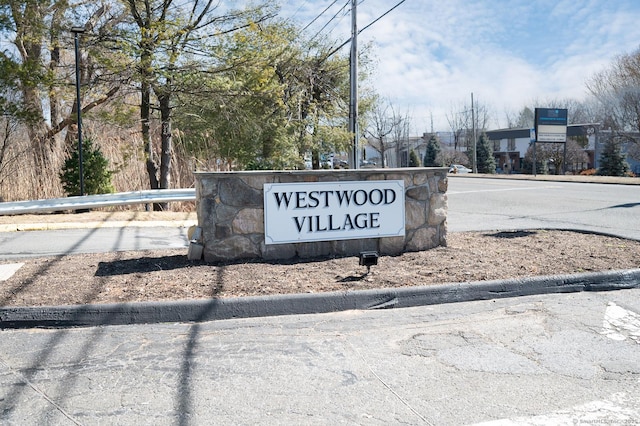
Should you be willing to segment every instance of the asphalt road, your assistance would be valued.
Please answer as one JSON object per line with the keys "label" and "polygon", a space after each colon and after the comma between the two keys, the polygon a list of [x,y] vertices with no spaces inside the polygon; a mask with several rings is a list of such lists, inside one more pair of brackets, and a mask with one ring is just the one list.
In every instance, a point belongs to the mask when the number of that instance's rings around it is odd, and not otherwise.
{"label": "asphalt road", "polygon": [[487,424],[492,425],[629,425],[640,422],[640,290],[622,290],[613,292],[557,294],[399,309],[217,321],[192,324],[184,323],[49,330],[0,330],[0,425],[205,425],[269,424],[292,425],[385,425],[390,424],[437,425]]}
{"label": "asphalt road", "polygon": [[186,227],[136,227],[73,229],[37,231],[13,232],[0,233],[0,259],[10,260],[31,257],[54,256],[62,254],[94,253],[120,251],[186,248],[188,244]]}
{"label": "asphalt road", "polygon": [[[121,424],[160,425],[237,424],[394,424],[445,425],[640,424],[640,289],[614,291],[551,294],[395,309],[355,310],[326,314],[297,315],[191,323],[109,326],[63,329],[0,330],[0,425],[76,425]],[[639,189],[635,187],[456,178],[449,181],[449,231],[545,227],[593,230],[632,237],[638,234]],[[27,247],[49,247],[63,242],[61,251],[161,247],[186,244],[182,229],[173,229],[164,237],[158,229],[134,229],[103,235],[98,230],[2,234],[0,250],[16,247],[15,243],[28,238]]]}
{"label": "asphalt road", "polygon": [[640,240],[640,186],[584,183],[454,177],[449,179],[448,199],[449,205],[447,221],[450,232],[541,228],[583,230],[603,233]]}
{"label": "asphalt road", "polygon": [[[557,182],[459,177],[449,178],[448,200],[449,206],[447,222],[449,232],[545,228],[558,229],[575,229],[602,233],[640,240],[640,185],[623,185]],[[186,229],[177,227],[143,228],[123,228],[78,229],[0,233],[0,259],[10,260],[33,256],[45,256],[63,254],[174,248],[187,247]]]}

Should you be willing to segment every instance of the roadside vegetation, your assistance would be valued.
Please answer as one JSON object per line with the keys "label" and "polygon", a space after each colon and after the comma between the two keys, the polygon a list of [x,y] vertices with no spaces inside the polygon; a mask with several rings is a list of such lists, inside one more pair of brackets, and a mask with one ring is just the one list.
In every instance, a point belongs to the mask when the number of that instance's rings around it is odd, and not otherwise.
{"label": "roadside vegetation", "polygon": [[[171,1],[139,0],[70,3],[58,0],[5,2],[0,7],[0,34],[9,47],[0,54],[0,106],[3,112],[0,125],[0,196],[6,200],[54,197],[69,193],[69,182],[62,182],[60,176],[72,176],[62,170],[77,148],[74,36],[70,29],[79,25],[79,66],[81,85],[82,131],[108,161],[112,187],[117,191],[192,186],[194,170],[288,169],[305,168],[304,157],[309,152],[316,167],[323,153],[345,151],[352,137],[346,132],[349,100],[349,69],[348,50],[338,48],[344,41],[323,36],[313,37],[279,16],[275,1],[254,2],[249,6],[234,9],[226,3],[204,0],[177,4]],[[360,50],[361,92],[363,114],[374,95],[365,85],[370,63],[366,46]]]}
{"label": "roadside vegetation", "polygon": [[[163,0],[104,0],[97,2],[69,2],[64,0],[18,1],[0,3],[0,110],[0,199],[6,201],[58,197],[78,192],[71,181],[77,176],[77,124],[75,34],[78,38],[78,62],[82,131],[95,154],[102,158],[96,191],[126,191],[193,186],[193,170],[304,169],[306,157],[313,168],[328,167],[324,154],[346,152],[354,137],[347,131],[349,103],[349,58],[343,42],[323,33],[311,33],[293,22],[280,18],[277,0],[256,1],[247,6],[229,6],[230,2],[199,0],[179,3]],[[531,103],[571,109],[571,123],[597,123],[613,132],[616,143],[626,142],[627,152],[617,154],[614,146],[600,174],[625,173],[624,156],[639,156],[640,116],[640,50],[621,57],[586,84],[592,96],[589,101],[557,100]],[[410,116],[375,94],[369,77],[375,72],[372,46],[361,46],[359,53],[360,144],[368,143],[382,155],[378,167],[386,167],[384,152],[398,149],[412,130]],[[454,150],[442,150],[433,130],[425,133],[430,152],[407,154],[406,165],[431,165],[468,164],[472,146],[477,146],[479,159],[492,150],[481,137],[496,121],[489,105],[475,104],[473,118],[468,104],[454,105],[448,119],[454,139]],[[507,116],[509,127],[519,128],[532,126],[533,110],[530,106]],[[569,162],[583,162],[584,140],[571,140]],[[551,145],[540,150],[537,160],[558,165],[558,154]],[[491,154],[478,167],[492,173]],[[471,135],[478,134],[474,145]]]}

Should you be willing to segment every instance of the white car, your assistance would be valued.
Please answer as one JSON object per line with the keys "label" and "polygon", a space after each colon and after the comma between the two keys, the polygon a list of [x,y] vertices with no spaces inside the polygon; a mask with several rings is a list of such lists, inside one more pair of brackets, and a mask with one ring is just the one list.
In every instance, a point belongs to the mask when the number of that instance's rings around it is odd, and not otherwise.
{"label": "white car", "polygon": [[459,174],[462,173],[470,173],[473,171],[472,170],[462,165],[456,164],[452,164],[449,169],[449,173]]}

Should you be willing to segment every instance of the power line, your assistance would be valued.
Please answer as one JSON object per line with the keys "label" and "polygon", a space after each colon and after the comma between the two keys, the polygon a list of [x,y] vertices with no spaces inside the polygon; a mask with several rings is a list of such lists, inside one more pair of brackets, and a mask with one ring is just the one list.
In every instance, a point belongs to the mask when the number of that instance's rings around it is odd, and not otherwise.
{"label": "power line", "polygon": [[382,15],[373,21],[369,24],[358,31],[358,34],[365,30],[377,22],[395,9],[405,2],[407,0],[402,0]]}
{"label": "power line", "polygon": [[334,5],[336,4],[338,0],[335,0],[328,6],[318,15],[308,24],[300,31],[302,32],[304,31],[310,26],[317,20]]}
{"label": "power line", "polygon": [[[326,23],[325,24],[310,40],[312,40],[316,38],[332,21],[336,19],[339,14],[342,13],[347,6],[350,2],[350,0],[347,0],[343,6],[336,12],[330,20]],[[333,2],[335,3],[338,1],[336,0]]]}
{"label": "power line", "polygon": [[[402,0],[399,2],[379,17],[377,18],[369,24],[361,29],[357,32],[358,35],[388,14],[395,9],[405,2],[407,0]],[[350,38],[343,43],[328,54],[327,57],[328,57],[334,54],[350,42],[351,42],[351,38]]]}
{"label": "power line", "polygon": [[296,10],[291,16],[291,18],[294,18],[302,9],[302,8],[308,4],[308,0],[304,0]]}

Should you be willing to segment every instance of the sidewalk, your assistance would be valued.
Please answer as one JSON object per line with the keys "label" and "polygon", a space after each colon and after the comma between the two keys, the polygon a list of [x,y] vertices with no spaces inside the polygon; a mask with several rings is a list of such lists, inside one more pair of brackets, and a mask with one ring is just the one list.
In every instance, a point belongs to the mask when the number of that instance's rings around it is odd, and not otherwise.
{"label": "sidewalk", "polygon": [[170,212],[122,211],[109,212],[99,211],[92,211],[84,213],[50,214],[33,214],[9,216],[0,216],[0,232],[6,232],[63,229],[96,228],[141,227],[188,227],[197,224],[197,217],[195,212]]}

